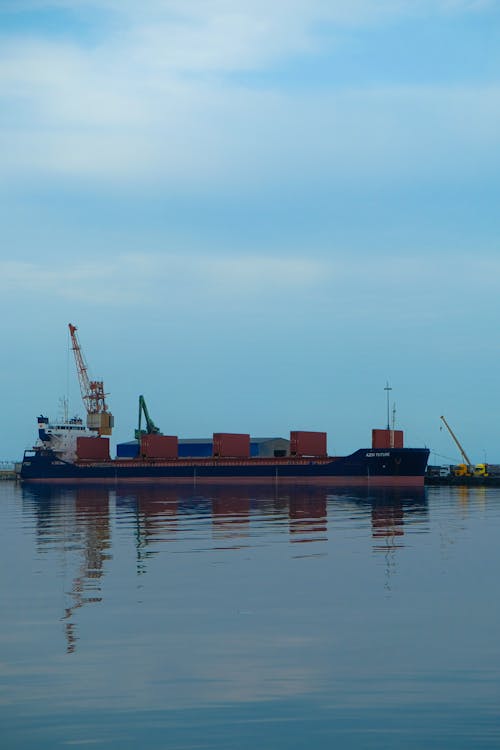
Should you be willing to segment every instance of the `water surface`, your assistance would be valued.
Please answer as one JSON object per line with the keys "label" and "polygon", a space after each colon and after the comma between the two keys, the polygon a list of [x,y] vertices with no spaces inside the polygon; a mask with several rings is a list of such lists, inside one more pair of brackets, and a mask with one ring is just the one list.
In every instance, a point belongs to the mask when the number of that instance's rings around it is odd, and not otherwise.
{"label": "water surface", "polygon": [[329,748],[500,748],[500,609],[497,580],[500,567],[500,490],[447,488],[396,491],[226,487],[199,490],[154,488],[35,489],[4,482],[0,484],[0,589],[2,612],[0,630],[0,747],[49,749],[88,745],[98,748]]}

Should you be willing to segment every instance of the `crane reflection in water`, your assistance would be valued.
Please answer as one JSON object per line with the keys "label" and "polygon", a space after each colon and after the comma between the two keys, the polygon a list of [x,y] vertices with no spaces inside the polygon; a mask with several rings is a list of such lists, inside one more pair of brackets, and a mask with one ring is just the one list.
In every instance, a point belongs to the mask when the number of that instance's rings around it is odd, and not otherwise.
{"label": "crane reflection in water", "polygon": [[100,489],[59,490],[41,487],[33,490],[23,490],[25,505],[27,500],[36,518],[37,551],[42,554],[50,548],[58,550],[64,588],[64,613],[61,618],[64,625],[68,654],[74,652],[78,638],[76,633],[75,612],[85,605],[98,603],[102,601],[101,581],[105,573],[105,564],[111,557],[111,546],[109,493]]}

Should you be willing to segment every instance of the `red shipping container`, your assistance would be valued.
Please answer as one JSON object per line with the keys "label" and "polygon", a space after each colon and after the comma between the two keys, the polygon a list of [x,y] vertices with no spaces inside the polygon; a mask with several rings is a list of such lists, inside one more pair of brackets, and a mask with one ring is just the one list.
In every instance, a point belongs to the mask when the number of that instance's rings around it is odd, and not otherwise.
{"label": "red shipping container", "polygon": [[155,434],[141,435],[141,446],[140,451],[141,457],[156,459],[173,459],[178,457],[178,440],[177,436],[168,436]]}
{"label": "red shipping container", "polygon": [[103,460],[110,460],[109,438],[105,437],[77,437],[77,457],[80,459]]}
{"label": "red shipping container", "polygon": [[290,453],[292,456],[315,457],[323,457],[327,455],[327,432],[297,431],[290,431]]}
{"label": "red shipping container", "polygon": [[403,437],[404,433],[400,430],[374,429],[372,431],[372,449],[403,448],[404,439]]}
{"label": "red shipping container", "polygon": [[250,458],[250,434],[221,433],[213,433],[213,456],[224,458]]}

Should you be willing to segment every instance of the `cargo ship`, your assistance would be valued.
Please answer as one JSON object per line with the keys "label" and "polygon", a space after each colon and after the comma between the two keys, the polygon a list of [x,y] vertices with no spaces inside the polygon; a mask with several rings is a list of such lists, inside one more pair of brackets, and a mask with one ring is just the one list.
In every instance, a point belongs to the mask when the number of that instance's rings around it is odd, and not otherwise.
{"label": "cargo ship", "polygon": [[127,457],[118,445],[117,458],[110,458],[109,437],[81,435],[81,424],[62,424],[58,427],[74,437],[74,448],[65,443],[65,450],[58,450],[55,444],[55,426],[49,431],[47,418],[41,417],[39,421],[39,438],[34,447],[24,453],[20,476],[23,482],[77,484],[120,484],[133,483],[168,484],[271,483],[319,484],[329,486],[369,485],[378,486],[423,486],[429,452],[428,448],[404,448],[401,430],[373,429],[371,447],[360,449],[346,456],[330,456],[327,451],[327,436],[326,432],[292,431],[289,438],[266,438],[252,439],[249,434],[215,433],[210,440],[179,440],[177,436],[157,434],[142,434],[132,445],[134,449]]}
{"label": "cargo ship", "polygon": [[[246,433],[214,433],[210,440],[179,440],[177,436],[163,435],[150,417],[143,396],[139,396],[139,421],[133,442],[117,446],[117,456],[111,459],[109,437],[112,433],[114,418],[108,408],[103,381],[90,379],[87,366],[79,340],[76,326],[68,324],[83,402],[87,412],[86,427],[79,418],[68,419],[52,422],[45,416],[38,417],[38,439],[32,449],[25,451],[19,477],[23,482],[76,484],[163,483],[185,483],[193,485],[208,483],[299,483],[344,486],[352,484],[423,486],[429,450],[425,448],[404,448],[402,430],[390,429],[388,400],[387,429],[373,429],[371,448],[362,448],[347,456],[329,456],[326,432],[292,431],[289,438],[252,438]],[[146,426],[142,430],[142,416]]]}

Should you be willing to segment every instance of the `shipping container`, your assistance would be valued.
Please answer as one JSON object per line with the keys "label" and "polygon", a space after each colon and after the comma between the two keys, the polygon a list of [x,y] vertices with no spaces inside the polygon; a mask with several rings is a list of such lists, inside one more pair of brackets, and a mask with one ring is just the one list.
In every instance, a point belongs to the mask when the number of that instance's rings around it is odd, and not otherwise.
{"label": "shipping container", "polygon": [[323,457],[327,455],[327,432],[299,431],[290,431],[290,453],[292,456],[313,457]]}
{"label": "shipping container", "polygon": [[98,460],[110,460],[109,438],[105,437],[77,437],[77,459]]}
{"label": "shipping container", "polygon": [[156,434],[147,434],[141,436],[140,456],[144,458],[159,459],[173,459],[178,457],[178,440],[177,436],[168,436]]}
{"label": "shipping container", "polygon": [[117,444],[116,450],[116,454],[117,458],[136,458],[139,454],[139,444],[137,440]]}
{"label": "shipping container", "polygon": [[213,433],[213,457],[227,458],[231,457],[236,458],[250,458],[250,434],[222,433]]}
{"label": "shipping container", "polygon": [[210,438],[197,438],[195,439],[179,439],[178,444],[178,454],[179,458],[210,458],[213,454],[213,440]]}
{"label": "shipping container", "polygon": [[404,434],[402,430],[373,429],[372,432],[372,449],[404,448]]}

